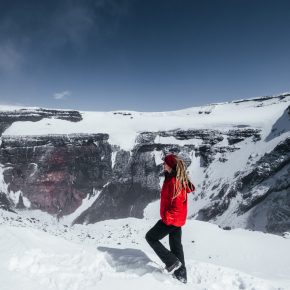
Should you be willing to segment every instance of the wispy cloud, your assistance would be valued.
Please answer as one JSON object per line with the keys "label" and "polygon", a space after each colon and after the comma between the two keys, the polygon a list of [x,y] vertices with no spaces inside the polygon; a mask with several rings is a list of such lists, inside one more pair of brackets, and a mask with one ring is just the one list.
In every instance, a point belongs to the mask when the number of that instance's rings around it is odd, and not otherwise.
{"label": "wispy cloud", "polygon": [[53,96],[54,99],[58,100],[65,99],[67,97],[71,96],[71,92],[69,91],[62,91],[64,92],[55,93]]}
{"label": "wispy cloud", "polygon": [[14,70],[19,68],[23,62],[23,57],[19,50],[17,50],[15,46],[12,43],[8,42],[6,43],[0,43],[0,71],[9,72],[14,71]]}
{"label": "wispy cloud", "polygon": [[63,1],[47,1],[48,5],[41,2],[29,5],[28,12],[23,14],[22,5],[7,5],[4,9],[0,10],[0,72],[13,72],[27,64],[31,66],[36,65],[50,57],[55,60],[58,55],[62,56],[68,51],[79,54],[85,53],[94,43],[102,42],[104,36],[114,34],[117,30],[120,18],[127,13],[129,0],[65,0]]}

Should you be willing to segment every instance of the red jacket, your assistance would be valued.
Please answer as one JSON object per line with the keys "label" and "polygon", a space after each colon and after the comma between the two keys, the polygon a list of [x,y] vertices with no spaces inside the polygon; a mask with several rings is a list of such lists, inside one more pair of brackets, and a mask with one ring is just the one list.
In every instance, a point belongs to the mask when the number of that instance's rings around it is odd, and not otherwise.
{"label": "red jacket", "polygon": [[160,213],[161,218],[163,222],[167,225],[182,226],[185,224],[187,215],[187,194],[195,190],[194,184],[193,186],[193,190],[189,189],[191,188],[182,189],[180,194],[176,198],[172,199],[174,191],[174,187],[176,180],[176,176],[172,176],[166,179],[165,179],[161,190]]}

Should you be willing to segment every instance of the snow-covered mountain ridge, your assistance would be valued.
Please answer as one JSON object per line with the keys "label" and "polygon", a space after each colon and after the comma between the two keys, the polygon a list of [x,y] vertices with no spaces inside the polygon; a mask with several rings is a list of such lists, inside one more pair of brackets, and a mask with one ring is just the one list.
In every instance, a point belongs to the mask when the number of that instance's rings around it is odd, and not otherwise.
{"label": "snow-covered mountain ridge", "polygon": [[171,112],[138,112],[130,111],[96,112],[32,108],[0,107],[0,128],[1,136],[0,165],[0,202],[5,209],[17,211],[16,207],[33,209],[38,208],[60,218],[80,223],[93,223],[107,219],[133,217],[142,218],[147,216],[158,217],[158,200],[162,176],[160,176],[162,157],[169,152],[180,154],[185,158],[192,181],[196,184],[197,190],[190,198],[189,217],[216,223],[221,226],[240,227],[281,234],[290,230],[290,193],[289,189],[290,157],[290,94],[286,93],[278,96],[267,97],[195,107]]}

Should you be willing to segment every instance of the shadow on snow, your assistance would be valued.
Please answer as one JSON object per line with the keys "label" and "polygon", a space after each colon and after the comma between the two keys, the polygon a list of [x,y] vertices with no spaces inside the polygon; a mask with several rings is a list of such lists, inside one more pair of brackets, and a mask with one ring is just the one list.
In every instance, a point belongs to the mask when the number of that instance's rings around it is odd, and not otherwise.
{"label": "shadow on snow", "polygon": [[137,274],[138,276],[142,276],[149,273],[153,274],[158,273],[162,274],[163,272],[159,265],[150,259],[143,251],[136,249],[128,248],[122,249],[106,247],[98,247],[97,250],[107,253],[107,260],[110,265],[118,272],[127,272]]}

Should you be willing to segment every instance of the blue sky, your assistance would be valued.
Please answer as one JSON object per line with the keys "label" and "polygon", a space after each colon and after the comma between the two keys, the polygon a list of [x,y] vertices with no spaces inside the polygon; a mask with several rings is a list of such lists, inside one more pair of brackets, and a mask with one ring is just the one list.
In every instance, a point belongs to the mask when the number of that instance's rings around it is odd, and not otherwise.
{"label": "blue sky", "polygon": [[100,111],[116,110],[159,111],[172,110],[212,103],[290,92],[290,1],[285,0],[202,0],[198,1],[180,0],[67,0],[58,1],[3,0],[0,4],[0,104],[16,104],[54,108],[65,108]]}

